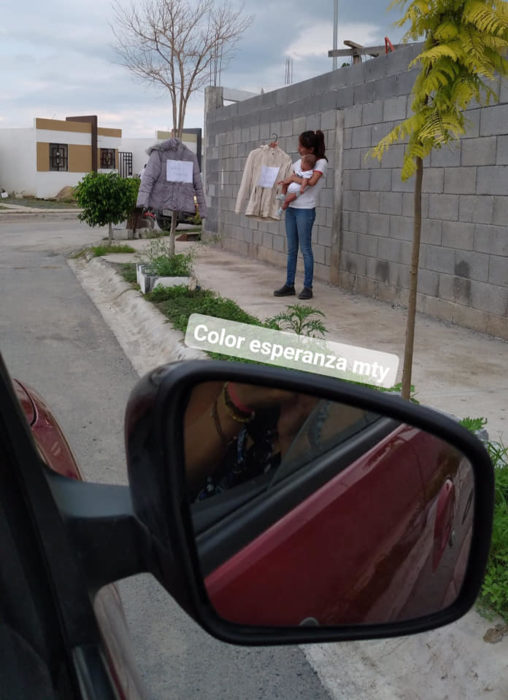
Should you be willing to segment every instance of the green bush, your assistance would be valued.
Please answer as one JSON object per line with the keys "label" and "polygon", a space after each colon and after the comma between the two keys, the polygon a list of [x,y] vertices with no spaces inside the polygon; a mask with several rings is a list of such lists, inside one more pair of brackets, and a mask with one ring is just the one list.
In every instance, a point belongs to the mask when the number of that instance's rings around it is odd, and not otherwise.
{"label": "green bush", "polygon": [[83,210],[78,217],[90,226],[109,226],[109,237],[112,241],[112,225],[127,219],[135,206],[140,180],[136,178],[129,179],[120,177],[117,173],[102,173],[90,172],[79,182],[74,191],[77,202]]}
{"label": "green bush", "polygon": [[491,610],[508,621],[508,448],[498,442],[490,442],[487,446],[488,451],[495,468],[495,497],[493,531],[486,574],[484,580],[480,597],[480,603],[483,607]]}

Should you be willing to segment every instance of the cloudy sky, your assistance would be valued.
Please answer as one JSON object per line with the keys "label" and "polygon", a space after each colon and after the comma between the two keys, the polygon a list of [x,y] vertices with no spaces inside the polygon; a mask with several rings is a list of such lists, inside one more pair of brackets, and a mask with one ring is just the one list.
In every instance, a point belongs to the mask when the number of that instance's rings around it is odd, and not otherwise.
{"label": "cloudy sky", "polygon": [[[168,95],[137,80],[121,65],[113,46],[113,9],[109,0],[47,0],[43,3],[33,0],[0,0],[0,59],[2,88],[0,102],[0,127],[30,127],[34,117],[62,119],[70,115],[98,114],[100,125],[122,129],[125,137],[152,137],[157,129],[169,129],[171,109]],[[234,57],[222,73],[222,84],[255,92],[268,91],[284,85],[286,58],[291,57],[294,83],[332,70],[332,60],[326,55],[333,42],[333,0],[244,0],[244,13],[252,16],[252,23],[239,41]],[[349,39],[364,45],[383,44],[386,35],[395,43],[401,39],[402,30],[393,26],[401,10],[387,12],[389,0],[339,0],[338,44],[343,49],[343,39]],[[195,95],[189,104],[185,127],[200,127],[203,122],[203,91]],[[131,0],[119,0],[127,8]]]}

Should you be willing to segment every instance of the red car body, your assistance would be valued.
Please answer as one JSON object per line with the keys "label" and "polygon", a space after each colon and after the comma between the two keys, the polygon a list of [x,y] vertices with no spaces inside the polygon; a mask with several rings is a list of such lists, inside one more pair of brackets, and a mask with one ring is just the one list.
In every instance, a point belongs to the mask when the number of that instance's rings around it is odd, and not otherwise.
{"label": "red car body", "polygon": [[[109,669],[119,697],[126,700],[136,700],[143,697],[142,685],[135,668],[134,658],[130,646],[127,625],[118,590],[115,585],[108,585],[100,590],[94,600],[94,607],[97,620],[102,636]],[[35,391],[17,380],[13,380],[15,391],[29,425],[40,454],[47,465],[56,472],[69,478],[83,480],[75,458],[59,425],[44,401]]]}
{"label": "red car body", "polygon": [[257,625],[342,624],[371,623],[413,619],[444,608],[455,600],[462,582],[468,558],[472,529],[473,476],[471,466],[456,450],[434,436],[405,425],[401,425],[339,473],[207,576],[206,585],[211,602],[220,616],[232,622]]}

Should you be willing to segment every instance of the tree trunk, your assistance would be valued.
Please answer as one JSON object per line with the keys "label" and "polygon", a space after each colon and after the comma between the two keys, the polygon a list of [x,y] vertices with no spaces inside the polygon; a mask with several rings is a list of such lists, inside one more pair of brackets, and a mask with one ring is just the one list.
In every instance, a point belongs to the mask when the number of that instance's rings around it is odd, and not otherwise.
{"label": "tree trunk", "polygon": [[418,276],[422,215],[421,211],[422,195],[423,161],[421,158],[416,158],[416,173],[414,195],[414,221],[412,254],[410,270],[410,281],[405,343],[402,379],[402,398],[409,399],[411,390],[411,381],[414,341],[416,311]]}
{"label": "tree trunk", "polygon": [[174,256],[175,252],[175,236],[177,217],[177,211],[172,210],[171,220],[171,224],[169,236],[169,241],[168,245],[169,251],[169,257]]}

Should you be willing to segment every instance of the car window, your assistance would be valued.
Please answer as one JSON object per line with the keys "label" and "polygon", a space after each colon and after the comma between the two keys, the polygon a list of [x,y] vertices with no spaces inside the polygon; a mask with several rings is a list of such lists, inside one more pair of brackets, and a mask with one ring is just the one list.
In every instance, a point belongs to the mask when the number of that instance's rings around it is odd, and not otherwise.
{"label": "car window", "polygon": [[343,443],[380,419],[379,414],[339,403],[326,400],[322,400],[318,403],[302,426],[273,476],[270,486],[274,485]]}

